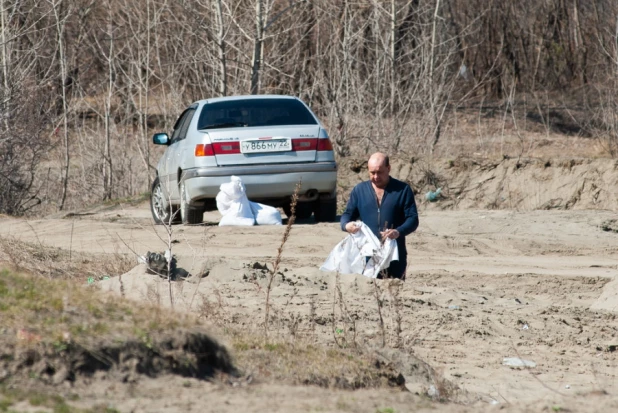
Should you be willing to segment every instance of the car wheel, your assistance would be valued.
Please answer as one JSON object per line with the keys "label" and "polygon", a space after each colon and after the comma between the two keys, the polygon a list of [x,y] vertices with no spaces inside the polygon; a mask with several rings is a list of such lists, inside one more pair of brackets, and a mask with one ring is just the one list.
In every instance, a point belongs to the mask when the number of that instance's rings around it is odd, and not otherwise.
{"label": "car wheel", "polygon": [[158,177],[156,177],[152,184],[150,200],[151,211],[155,224],[159,225],[164,224],[170,224],[170,218],[173,224],[175,221],[175,212],[166,196],[163,188]]}
{"label": "car wheel", "polygon": [[180,185],[180,210],[181,220],[183,224],[198,224],[202,223],[203,219],[203,210],[192,205],[187,201],[187,197],[185,185],[184,180]]}
{"label": "car wheel", "polygon": [[337,211],[337,202],[336,198],[332,198],[327,200],[318,200],[315,205],[314,215],[316,222],[332,222],[336,221]]}

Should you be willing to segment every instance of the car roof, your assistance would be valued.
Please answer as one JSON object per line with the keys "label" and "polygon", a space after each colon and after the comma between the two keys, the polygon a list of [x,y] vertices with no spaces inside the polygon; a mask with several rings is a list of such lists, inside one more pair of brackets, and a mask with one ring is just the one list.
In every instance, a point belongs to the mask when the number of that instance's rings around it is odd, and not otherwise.
{"label": "car roof", "polygon": [[296,96],[282,95],[269,95],[265,94],[263,95],[246,95],[230,96],[213,98],[203,99],[193,103],[211,103],[229,101],[239,100],[258,99],[282,99],[299,100]]}

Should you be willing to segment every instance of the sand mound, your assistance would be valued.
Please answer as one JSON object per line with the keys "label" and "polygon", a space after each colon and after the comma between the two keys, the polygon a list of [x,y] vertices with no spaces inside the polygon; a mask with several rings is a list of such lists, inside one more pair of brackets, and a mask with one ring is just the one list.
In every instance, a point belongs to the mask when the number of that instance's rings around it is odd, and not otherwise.
{"label": "sand mound", "polygon": [[590,307],[591,310],[596,311],[608,311],[618,313],[618,277],[613,279],[613,280],[606,284],[601,295]]}

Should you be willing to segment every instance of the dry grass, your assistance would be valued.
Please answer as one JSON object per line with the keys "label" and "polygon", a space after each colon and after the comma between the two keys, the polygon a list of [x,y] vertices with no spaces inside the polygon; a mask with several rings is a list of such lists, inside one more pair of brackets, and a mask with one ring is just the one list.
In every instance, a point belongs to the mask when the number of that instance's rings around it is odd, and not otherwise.
{"label": "dry grass", "polygon": [[[184,329],[206,329],[204,321],[190,315],[184,317],[156,306],[150,306],[104,295],[93,288],[86,288],[69,280],[50,280],[43,277],[2,270],[0,274],[0,330],[7,332],[1,336],[4,356],[13,358],[7,354],[18,349],[46,349],[44,355],[50,352],[60,354],[70,346],[84,348],[96,348],[102,343],[137,342],[148,348],[156,345],[157,337]],[[291,343],[285,340],[265,342],[263,336],[257,331],[238,330],[231,324],[223,327],[234,351],[235,365],[248,381],[257,378],[261,381],[350,389],[400,385],[397,371],[390,366],[377,363],[373,352],[350,348],[342,349],[319,346],[297,338]]]}
{"label": "dry grass", "polygon": [[317,385],[323,387],[349,389],[389,386],[397,385],[398,372],[387,366],[381,366],[376,360],[371,353],[351,348],[330,348],[299,340],[293,344],[288,342],[271,340],[265,343],[262,337],[258,334],[252,335],[242,332],[233,332],[231,344],[235,351],[237,364],[247,376],[253,376],[264,382],[277,382],[301,385]]}
{"label": "dry grass", "polygon": [[50,280],[43,277],[5,270],[0,271],[0,327],[14,331],[17,344],[44,344],[59,345],[70,342],[94,343],[103,339],[135,337],[141,337],[170,330],[182,326],[189,327],[197,325],[197,321],[189,318],[182,318],[159,309],[100,294],[96,291],[72,280]]}
{"label": "dry grass", "polygon": [[197,319],[181,316],[163,309],[100,294],[97,289],[88,288],[72,279],[49,279],[39,276],[5,270],[0,271],[0,368],[0,412],[10,412],[17,403],[30,405],[34,411],[75,412],[115,412],[112,408],[97,405],[87,409],[77,408],[71,403],[79,398],[77,394],[59,390],[55,385],[68,381],[75,381],[79,375],[90,375],[97,370],[112,371],[122,381],[135,381],[138,374],[167,373],[201,376],[212,371],[233,372],[227,353],[218,344],[203,333],[204,327]]}
{"label": "dry grass", "polygon": [[135,257],[123,254],[91,254],[80,252],[73,252],[58,248],[49,247],[39,243],[24,242],[11,237],[0,239],[0,260],[16,270],[39,275],[49,279],[56,278],[84,281],[89,280],[94,281],[102,279],[107,276],[112,276],[125,273],[135,266]]}

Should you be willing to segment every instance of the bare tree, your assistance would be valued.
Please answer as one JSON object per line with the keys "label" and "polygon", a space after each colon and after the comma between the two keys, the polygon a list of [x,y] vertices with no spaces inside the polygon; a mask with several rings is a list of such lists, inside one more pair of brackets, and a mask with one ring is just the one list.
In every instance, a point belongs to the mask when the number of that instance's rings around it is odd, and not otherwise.
{"label": "bare tree", "polygon": [[272,19],[268,19],[269,12],[273,6],[274,0],[256,0],[255,6],[256,10],[255,17],[255,28],[254,46],[252,62],[251,83],[251,94],[258,94],[260,89],[260,70],[263,65],[264,57],[263,43],[265,39],[265,34],[267,30],[283,16],[297,6],[306,1],[290,1],[288,6],[273,16]]}
{"label": "bare tree", "polygon": [[216,35],[216,41],[218,54],[219,68],[219,96],[227,96],[227,70],[226,51],[225,32],[226,34],[222,5],[222,0],[212,0],[215,9]]}
{"label": "bare tree", "polygon": [[65,51],[66,44],[65,39],[65,35],[66,21],[70,12],[64,5],[65,3],[61,0],[47,0],[52,8],[56,32],[58,59],[60,67],[60,76],[62,111],[62,125],[64,148],[64,155],[62,181],[62,193],[58,209],[63,210],[66,201],[68,188],[70,164],[71,160],[70,151],[69,132],[68,117],[69,113],[67,90],[67,57]]}

